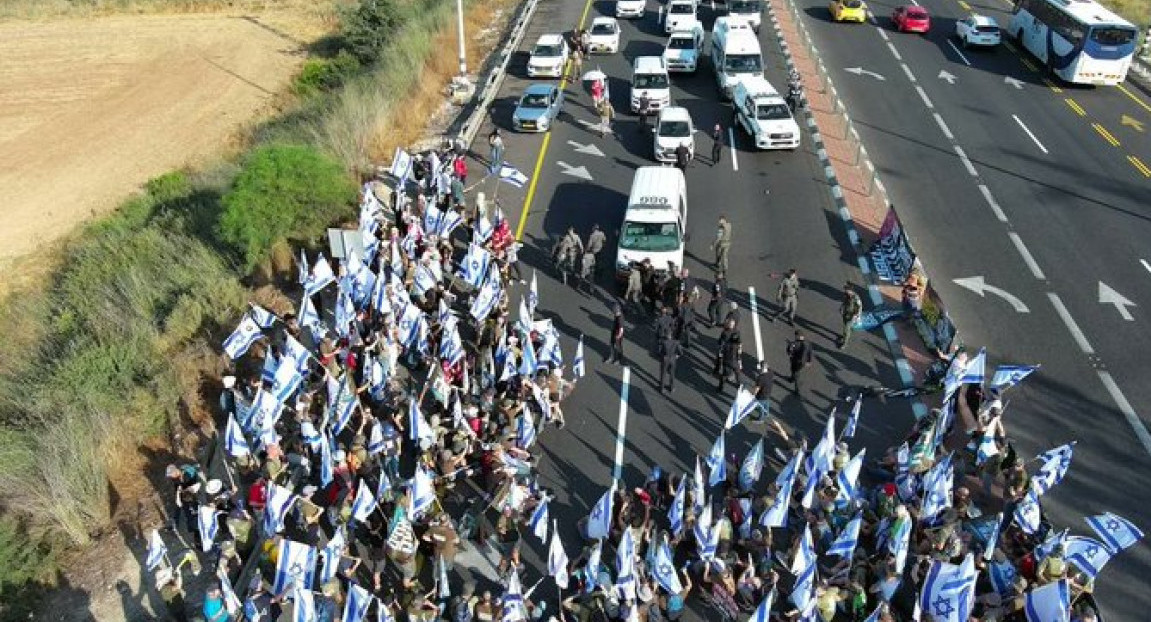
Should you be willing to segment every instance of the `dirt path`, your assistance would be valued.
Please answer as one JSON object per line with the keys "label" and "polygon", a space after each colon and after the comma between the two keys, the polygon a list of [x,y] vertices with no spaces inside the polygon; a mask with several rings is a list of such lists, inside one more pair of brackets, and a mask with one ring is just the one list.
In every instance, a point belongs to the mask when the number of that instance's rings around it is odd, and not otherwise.
{"label": "dirt path", "polygon": [[274,94],[282,90],[303,59],[296,42],[253,20],[238,17],[197,15],[193,16],[136,16],[93,19],[0,23],[0,133],[0,267],[51,242],[94,215],[106,213],[149,178],[220,152],[237,130],[270,107]]}

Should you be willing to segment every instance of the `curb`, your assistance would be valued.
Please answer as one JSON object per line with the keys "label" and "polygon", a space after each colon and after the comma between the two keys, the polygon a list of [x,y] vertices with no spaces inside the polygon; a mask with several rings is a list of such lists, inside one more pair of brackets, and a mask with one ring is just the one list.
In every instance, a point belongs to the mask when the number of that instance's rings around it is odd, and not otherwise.
{"label": "curb", "polygon": [[[803,105],[803,112],[806,125],[813,142],[834,202],[856,256],[858,266],[867,284],[868,292],[873,307],[881,305],[883,300],[867,260],[856,225],[847,205],[844,195],[814,116],[809,106]],[[860,160],[875,177],[876,188],[888,203],[887,194],[854,127],[850,121],[821,59],[816,55],[816,63],[826,82],[828,91],[847,122],[850,132],[860,146]],[[883,325],[883,333],[901,381],[905,387],[915,386],[915,382],[910,365],[903,355],[901,342],[890,322]],[[785,40],[774,11],[774,6],[770,1],[767,5],[767,12],[789,70],[796,70],[789,45]],[[923,400],[917,397],[911,400],[913,412],[917,419],[927,414],[928,410]],[[811,44],[805,25],[797,19],[797,28]],[[792,0],[780,0],[787,3]]]}

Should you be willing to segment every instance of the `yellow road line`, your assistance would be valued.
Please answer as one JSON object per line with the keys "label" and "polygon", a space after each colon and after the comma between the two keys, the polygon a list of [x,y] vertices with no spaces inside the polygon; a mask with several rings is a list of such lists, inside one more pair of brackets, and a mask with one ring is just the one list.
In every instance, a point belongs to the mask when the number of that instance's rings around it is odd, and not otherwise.
{"label": "yellow road line", "polygon": [[962,0],[959,0],[958,4],[964,9],[968,11],[972,10],[970,5],[966,2]]}
{"label": "yellow road line", "polygon": [[1134,101],[1140,106],[1146,110],[1146,111],[1151,112],[1151,105],[1145,102],[1140,98],[1131,92],[1121,84],[1116,86],[1128,97]]}
{"label": "yellow road line", "polygon": [[1130,154],[1127,158],[1132,165],[1145,177],[1151,178],[1151,169],[1137,157]]}
{"label": "yellow road line", "polygon": [[1120,144],[1118,140],[1105,128],[1100,123],[1093,123],[1092,126],[1104,139],[1114,147],[1118,147]]}
{"label": "yellow road line", "polygon": [[1021,61],[1025,67],[1032,71],[1038,71],[1036,66],[1028,59],[1022,56],[1019,57]]}
{"label": "yellow road line", "polygon": [[1076,102],[1071,98],[1065,98],[1065,101],[1070,108],[1080,116],[1086,116],[1086,111]]}
{"label": "yellow road line", "polygon": [[1058,87],[1055,83],[1044,76],[1043,81],[1054,93],[1058,94],[1062,93],[1062,88]]}
{"label": "yellow road line", "polygon": [[[516,228],[515,237],[517,241],[522,238],[531,204],[534,198],[538,180],[550,141],[552,126],[549,126],[541,145],[533,172],[524,201],[519,221]],[[581,15],[577,30],[582,30],[594,0],[587,0]],[[568,85],[567,73],[571,66],[570,60],[565,68],[559,85],[561,92],[565,92]]]}

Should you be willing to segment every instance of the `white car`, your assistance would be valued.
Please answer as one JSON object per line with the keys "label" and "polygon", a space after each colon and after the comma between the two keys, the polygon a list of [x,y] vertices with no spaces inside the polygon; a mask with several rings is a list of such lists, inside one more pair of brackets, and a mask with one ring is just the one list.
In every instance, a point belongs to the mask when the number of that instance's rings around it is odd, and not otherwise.
{"label": "white car", "polygon": [[613,54],[618,52],[620,48],[620,28],[616,19],[612,17],[595,17],[585,37],[585,44],[589,53],[596,53],[600,52]]}
{"label": "white car", "polygon": [[702,26],[696,24],[691,30],[678,30],[672,32],[665,46],[663,57],[669,72],[695,72],[699,64],[699,60],[702,55],[704,39],[704,32]]}
{"label": "white car", "polygon": [[640,18],[644,16],[646,5],[646,0],[617,0],[615,7],[615,16],[618,18]]}
{"label": "white car", "polygon": [[956,37],[966,46],[998,46],[1001,42],[1001,30],[996,20],[992,17],[981,15],[975,15],[956,21]]}
{"label": "white car", "polygon": [[653,147],[655,159],[662,163],[675,162],[677,149],[680,145],[684,145],[688,148],[689,158],[694,158],[695,147],[694,138],[695,128],[687,108],[672,106],[661,110],[655,123]]}
{"label": "white car", "polygon": [[735,109],[735,120],[748,134],[754,141],[757,149],[783,149],[794,150],[800,146],[800,131],[786,102],[766,79],[755,76],[742,79],[736,83],[732,98]]}
{"label": "white car", "polygon": [[527,71],[529,77],[561,77],[569,54],[569,49],[567,43],[561,34],[545,34],[540,36],[533,48],[528,62]]}
{"label": "white car", "polygon": [[664,30],[667,35],[676,30],[683,30],[690,29],[699,22],[697,14],[697,7],[696,0],[669,0],[664,17]]}

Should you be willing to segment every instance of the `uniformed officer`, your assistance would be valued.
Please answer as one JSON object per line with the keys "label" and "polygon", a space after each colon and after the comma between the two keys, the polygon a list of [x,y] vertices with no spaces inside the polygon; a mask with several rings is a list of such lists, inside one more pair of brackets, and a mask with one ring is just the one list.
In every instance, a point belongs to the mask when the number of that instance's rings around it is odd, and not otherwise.
{"label": "uniformed officer", "polygon": [[794,321],[797,308],[798,298],[799,280],[796,269],[790,268],[786,275],[781,281],[777,291],[777,302],[780,306],[780,310],[772,317],[772,321],[786,314],[789,325],[794,325]]}
{"label": "uniformed officer", "polygon": [[655,323],[656,348],[656,357],[662,357],[664,353],[664,340],[674,337],[675,320],[671,315],[669,308],[665,306],[661,308],[660,314]]}
{"label": "uniformed officer", "polygon": [[721,314],[726,293],[726,283],[725,279],[721,277],[717,277],[711,288],[711,297],[707,309],[709,325],[713,327],[721,325]]}
{"label": "uniformed officer", "polygon": [[716,237],[712,246],[715,253],[715,269],[718,275],[725,275],[728,267],[728,258],[731,242],[731,226],[725,215],[720,217],[717,226]]}
{"label": "uniformed officer", "polygon": [[622,309],[618,303],[613,308],[614,319],[610,337],[611,349],[607,362],[623,364],[623,354],[622,349],[624,329],[623,316]]}
{"label": "uniformed officer", "polygon": [[812,363],[813,357],[812,349],[810,343],[806,341],[802,331],[796,330],[794,334],[796,338],[788,342],[786,350],[789,359],[789,363],[793,385],[793,393],[799,394],[800,386],[800,375],[803,370]]}
{"label": "uniformed officer", "polygon": [[844,296],[841,306],[841,315],[843,323],[842,329],[838,344],[838,349],[843,349],[847,344],[853,330],[853,325],[859,320],[862,310],[862,302],[859,296],[852,288],[850,283],[845,283],[843,288]]}
{"label": "uniformed officer", "polygon": [[[718,376],[717,392],[723,392],[727,379],[738,372],[740,358],[742,351],[741,338],[739,332],[732,321],[726,321],[719,337],[718,350],[716,358],[715,372]],[[738,383],[738,377],[733,381]]]}
{"label": "uniformed officer", "polygon": [[587,241],[584,247],[584,252],[589,253],[595,256],[595,268],[594,272],[598,275],[599,269],[599,255],[606,243],[606,236],[598,224],[593,224],[592,230],[588,237]]}
{"label": "uniformed officer", "polygon": [[675,336],[669,333],[662,341],[662,353],[659,384],[661,393],[665,388],[665,377],[667,382],[666,386],[666,390],[670,392],[674,391],[675,370],[677,361],[680,355],[682,346]]}

